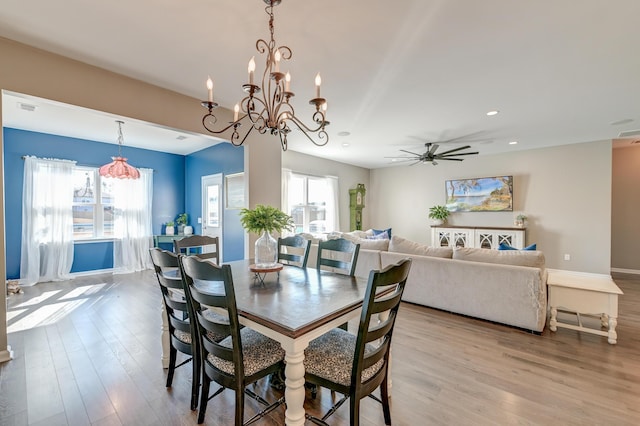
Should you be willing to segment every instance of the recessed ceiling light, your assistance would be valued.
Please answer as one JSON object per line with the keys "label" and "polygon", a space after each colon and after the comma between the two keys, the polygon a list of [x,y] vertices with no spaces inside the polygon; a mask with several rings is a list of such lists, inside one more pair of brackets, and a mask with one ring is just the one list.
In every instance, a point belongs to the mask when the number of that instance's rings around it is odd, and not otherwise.
{"label": "recessed ceiling light", "polygon": [[350,135],[351,133],[347,131],[342,131],[336,134],[339,136],[341,136],[345,137]]}
{"label": "recessed ceiling light", "polygon": [[346,143],[342,143],[343,148],[344,147],[346,147],[350,146],[350,144],[345,142]]}
{"label": "recessed ceiling light", "polygon": [[518,141],[510,141],[509,143],[510,145],[514,145],[518,144]]}
{"label": "recessed ceiling light", "polygon": [[494,116],[498,114],[500,112],[497,110],[491,110],[486,113],[487,116]]}
{"label": "recessed ceiling light", "polygon": [[183,135],[180,135],[175,138],[178,140],[183,140],[187,139],[187,136]]}

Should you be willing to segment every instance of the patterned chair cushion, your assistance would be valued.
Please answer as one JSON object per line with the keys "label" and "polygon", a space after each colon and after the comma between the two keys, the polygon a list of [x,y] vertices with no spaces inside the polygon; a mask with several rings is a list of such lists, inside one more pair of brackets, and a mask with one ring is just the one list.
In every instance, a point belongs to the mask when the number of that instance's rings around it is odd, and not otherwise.
{"label": "patterned chair cushion", "polygon": [[[281,347],[279,343],[251,329],[245,327],[240,331],[242,343],[244,369],[246,376],[250,376],[283,360],[285,352]],[[216,368],[228,374],[233,375],[235,370],[233,362],[221,359],[210,354],[206,357],[210,363]],[[232,348],[232,340],[230,336],[220,342],[221,346]]]}
{"label": "patterned chair cushion", "polygon": [[[174,334],[177,339],[186,344],[192,344],[191,333],[179,330],[175,330]],[[222,340],[228,336],[226,336],[211,332],[206,333],[212,341],[218,342]]]}
{"label": "patterned chair cushion", "polygon": [[[345,386],[350,386],[351,382],[351,374],[353,366],[356,342],[356,336],[341,329],[333,329],[327,333],[311,341],[307,349],[305,349],[305,356],[304,363],[306,372]],[[383,359],[362,372],[362,382],[364,383],[380,370],[383,365]],[[365,353],[371,352],[376,348],[371,344],[367,344],[365,348]]]}

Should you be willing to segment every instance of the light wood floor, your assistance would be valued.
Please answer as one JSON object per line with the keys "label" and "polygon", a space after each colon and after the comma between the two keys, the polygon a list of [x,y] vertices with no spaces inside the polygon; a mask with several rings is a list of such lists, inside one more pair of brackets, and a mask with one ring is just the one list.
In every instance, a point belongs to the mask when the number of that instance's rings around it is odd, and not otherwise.
{"label": "light wood floor", "polygon": [[[402,304],[394,333],[392,419],[396,425],[640,425],[640,276],[614,276],[625,295],[621,297],[617,346],[607,344],[606,338],[564,329],[552,333],[547,329],[539,336],[508,327],[408,304]],[[165,373],[160,364],[160,294],[152,271],[128,275],[97,275],[60,283],[46,283],[25,289],[25,294],[9,296],[9,341],[16,358],[0,367],[0,425],[196,425],[196,413],[189,410],[190,385],[188,367],[177,370],[172,390],[164,388]],[[233,392],[227,391],[209,402],[206,425],[231,425],[233,416]],[[383,425],[381,406],[366,398],[363,402],[362,426]],[[314,415],[327,409],[333,397],[325,389],[315,401],[308,399],[306,409]],[[332,425],[348,425],[348,408],[345,404],[330,420]],[[283,410],[278,410],[258,425],[280,425],[284,423]],[[265,383],[261,389],[272,397],[279,396]],[[257,406],[247,398],[247,413],[253,412]]]}

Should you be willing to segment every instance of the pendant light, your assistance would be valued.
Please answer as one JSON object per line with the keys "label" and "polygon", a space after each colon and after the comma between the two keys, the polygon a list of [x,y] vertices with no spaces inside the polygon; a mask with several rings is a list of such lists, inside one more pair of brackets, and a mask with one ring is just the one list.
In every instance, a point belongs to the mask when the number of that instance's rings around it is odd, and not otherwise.
{"label": "pendant light", "polygon": [[121,157],[121,150],[123,143],[122,125],[123,121],[115,120],[118,124],[118,157],[112,157],[113,162],[102,166],[99,170],[100,176],[124,179],[138,179],[140,176],[140,171],[127,163],[127,158]]}

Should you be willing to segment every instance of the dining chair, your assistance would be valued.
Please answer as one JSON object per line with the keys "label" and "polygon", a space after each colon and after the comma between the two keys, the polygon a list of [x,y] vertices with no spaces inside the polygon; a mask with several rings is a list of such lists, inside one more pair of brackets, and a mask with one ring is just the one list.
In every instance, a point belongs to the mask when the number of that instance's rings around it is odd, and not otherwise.
{"label": "dining chair", "polygon": [[218,237],[214,237],[203,235],[193,235],[187,236],[181,239],[174,240],[174,252],[178,254],[194,254],[202,259],[214,259],[216,264],[220,264],[219,253],[219,241]]}
{"label": "dining chair", "polygon": [[278,246],[277,250],[278,254],[278,262],[283,264],[299,266],[303,268],[306,268],[310,250],[311,240],[306,239],[299,235],[291,236],[290,237],[278,238]]}
{"label": "dining chair", "polygon": [[326,267],[332,268],[333,271],[346,274],[354,277],[359,252],[360,248],[360,244],[343,238],[339,238],[319,242],[318,246],[317,261],[317,268]]}
{"label": "dining chair", "polygon": [[[285,352],[279,343],[250,328],[240,326],[230,265],[217,265],[194,256],[179,256],[181,271],[184,278],[198,328],[198,334],[201,353],[202,387],[198,419],[198,424],[203,424],[208,401],[227,389],[235,391],[235,426],[252,423],[285,402],[283,397],[270,404],[249,390],[247,386],[283,368]],[[246,393],[267,406],[244,424],[244,397]],[[227,325],[210,321],[207,315],[208,310],[223,310],[230,321]],[[223,340],[218,342],[209,338],[209,332],[230,334]],[[209,397],[210,385],[212,381],[222,386]]]}
{"label": "dining chair", "polygon": [[[375,270],[370,272],[357,334],[354,335],[337,328],[311,341],[305,352],[304,364],[306,381],[345,395],[320,419],[310,416],[306,417],[315,424],[327,425],[325,420],[339,408],[346,400],[350,399],[350,426],[359,426],[359,408],[361,399],[368,396],[381,403],[386,426],[391,424],[388,387],[389,359],[393,331],[397,314],[411,265],[411,259],[406,258],[381,270]],[[380,388],[380,398],[373,395],[376,388]]]}
{"label": "dining chair", "polygon": [[[194,324],[190,321],[189,308],[183,292],[183,284],[179,269],[179,260],[177,254],[158,248],[150,248],[150,254],[163,299],[163,302],[168,321],[170,341],[169,358],[169,364],[166,385],[167,389],[171,387],[175,369],[192,361],[192,386],[191,409],[196,410],[199,392],[200,376],[199,347],[197,343]],[[229,335],[222,332],[218,334],[213,333],[209,336],[213,340],[221,340]],[[190,357],[176,366],[178,351]]]}

